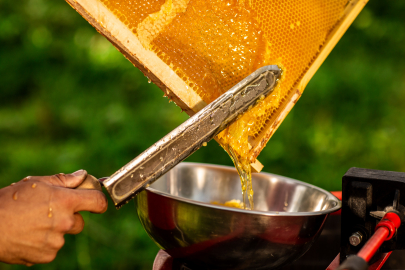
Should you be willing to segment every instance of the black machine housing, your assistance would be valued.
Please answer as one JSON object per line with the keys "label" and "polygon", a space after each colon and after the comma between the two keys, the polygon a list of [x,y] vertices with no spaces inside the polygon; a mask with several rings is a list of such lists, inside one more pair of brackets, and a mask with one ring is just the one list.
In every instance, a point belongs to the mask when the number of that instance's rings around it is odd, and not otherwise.
{"label": "black machine housing", "polygon": [[[373,234],[376,226],[380,219],[372,216],[369,212],[378,211],[383,211],[396,204],[396,208],[400,215],[402,224],[404,225],[405,203],[405,173],[401,172],[384,171],[358,168],[355,167],[348,170],[342,179],[342,203],[341,226],[341,243],[340,260],[343,261],[349,256],[358,253],[363,246]],[[401,226],[397,231],[393,238],[383,243],[379,251],[383,253],[395,250],[400,250],[405,249],[405,226]],[[363,236],[360,244],[356,246],[351,245],[349,241],[350,236],[356,232],[360,232]],[[401,199],[400,193],[403,195]]]}

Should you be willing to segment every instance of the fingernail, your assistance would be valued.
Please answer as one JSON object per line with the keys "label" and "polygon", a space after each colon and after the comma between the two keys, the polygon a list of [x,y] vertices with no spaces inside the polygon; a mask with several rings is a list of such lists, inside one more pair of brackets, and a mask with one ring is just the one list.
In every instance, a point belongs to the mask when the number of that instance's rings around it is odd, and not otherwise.
{"label": "fingernail", "polygon": [[86,174],[86,171],[82,169],[77,171],[71,174],[78,177],[80,176],[84,176],[82,175]]}

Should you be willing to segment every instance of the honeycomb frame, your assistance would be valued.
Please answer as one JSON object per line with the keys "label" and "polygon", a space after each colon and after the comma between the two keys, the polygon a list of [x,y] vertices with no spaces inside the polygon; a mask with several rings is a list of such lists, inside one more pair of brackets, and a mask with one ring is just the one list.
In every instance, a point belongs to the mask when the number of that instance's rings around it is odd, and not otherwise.
{"label": "honeycomb frame", "polygon": [[[66,0],[69,4],[103,35],[131,62],[138,68],[172,100],[184,111],[191,116],[196,112],[203,108],[207,104],[194,91],[190,91],[187,83],[166,64],[153,52],[144,48],[136,35],[115,15],[108,8],[104,6],[101,0]],[[271,117],[266,125],[260,135],[249,142],[252,147],[251,152],[251,162],[254,163],[259,154],[286,116],[296,103],[300,97],[306,85],[344,33],[368,1],[362,0],[354,0],[349,2],[345,9],[344,13],[331,32],[323,45],[314,61],[312,62],[304,76],[277,110]]]}

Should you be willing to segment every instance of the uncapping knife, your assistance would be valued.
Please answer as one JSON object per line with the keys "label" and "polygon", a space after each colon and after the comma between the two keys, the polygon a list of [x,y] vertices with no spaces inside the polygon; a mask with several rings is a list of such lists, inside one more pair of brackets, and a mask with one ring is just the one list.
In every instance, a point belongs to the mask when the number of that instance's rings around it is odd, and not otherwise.
{"label": "uncapping knife", "polygon": [[270,65],[258,69],[215,100],[150,147],[103,182],[104,185],[114,202],[117,209],[137,195],[141,191],[147,187],[161,176],[192,154],[222,131],[248,109],[273,91],[281,74],[281,70],[275,65]]}

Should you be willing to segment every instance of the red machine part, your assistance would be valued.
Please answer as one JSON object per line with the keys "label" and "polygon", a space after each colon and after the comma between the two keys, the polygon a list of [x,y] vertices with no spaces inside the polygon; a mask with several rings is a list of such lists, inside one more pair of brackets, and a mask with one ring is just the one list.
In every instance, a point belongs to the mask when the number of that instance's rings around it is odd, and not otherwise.
{"label": "red machine part", "polygon": [[342,191],[331,191],[332,194],[340,200],[342,200]]}
{"label": "red machine part", "polygon": [[[387,212],[384,216],[378,224],[377,224],[375,232],[372,236],[361,249],[356,256],[362,259],[366,262],[369,262],[374,255],[384,242],[385,241],[392,239],[401,224],[401,220],[397,213],[393,212]],[[383,265],[388,258],[391,252],[383,254],[379,260],[368,268],[370,270],[379,270]],[[347,263],[345,266],[345,263],[351,260],[350,258],[339,268],[340,254],[335,259],[329,266],[326,270],[346,269]],[[353,269],[361,268],[357,264],[353,265],[350,262],[352,268],[348,268]]]}
{"label": "red machine part", "polygon": [[388,238],[389,234],[389,230],[385,227],[380,227],[382,228],[377,229],[375,233],[373,235],[369,240],[359,252],[357,255],[358,256],[362,258],[366,261],[369,262],[373,256],[385,240]]}
{"label": "red machine part", "polygon": [[385,240],[385,241],[389,240],[393,237],[397,230],[400,226],[401,224],[401,220],[397,213],[392,212],[388,212],[388,213],[384,215],[383,219],[377,224],[376,229],[377,230],[381,228],[386,228],[389,230],[389,234]]}
{"label": "red machine part", "polygon": [[362,258],[366,261],[369,262],[372,257],[377,251],[380,247],[384,241],[390,240],[394,235],[401,224],[400,218],[397,214],[393,212],[388,212],[390,213],[385,214],[381,221],[377,224],[375,233],[373,235],[362,248],[357,255]]}
{"label": "red machine part", "polygon": [[[342,191],[331,191],[332,195],[333,195],[339,199],[341,202],[342,198]],[[339,210],[333,213],[330,214],[332,215],[341,215],[341,209],[339,209]]]}
{"label": "red machine part", "polygon": [[[371,265],[370,265],[368,270],[380,270],[391,254],[391,252],[389,252],[383,254],[378,261]],[[340,258],[340,254],[337,255],[337,256],[328,267],[326,270],[334,270],[339,267]]]}

